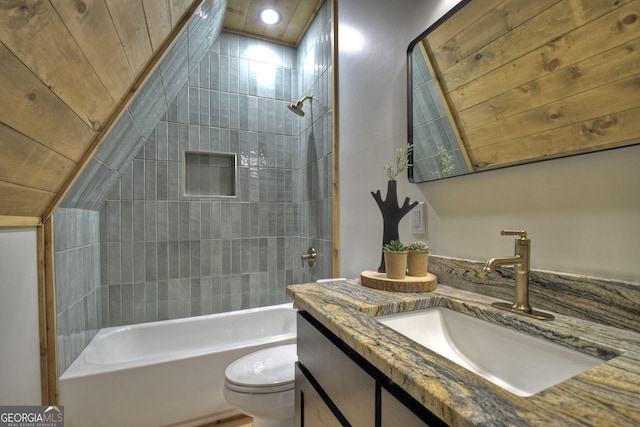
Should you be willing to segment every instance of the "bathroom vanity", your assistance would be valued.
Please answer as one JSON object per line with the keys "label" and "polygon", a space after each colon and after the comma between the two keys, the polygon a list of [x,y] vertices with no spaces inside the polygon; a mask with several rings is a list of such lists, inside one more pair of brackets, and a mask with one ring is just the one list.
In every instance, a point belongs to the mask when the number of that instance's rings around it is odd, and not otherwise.
{"label": "bathroom vanity", "polygon": [[[433,292],[417,293],[392,293],[364,287],[357,281],[348,281],[291,285],[286,289],[298,308],[298,363],[296,369],[296,425],[311,426],[341,425],[378,426],[449,425],[454,426],[489,425],[550,426],[590,425],[599,426],[638,426],[640,420],[640,334],[559,314],[550,322],[527,318],[490,307],[497,299],[443,285]],[[506,328],[519,331],[601,359],[601,363],[530,396],[517,395],[466,369],[376,320],[378,316],[430,308],[443,307]],[[504,354],[511,354],[510,349],[505,347]]]}
{"label": "bathroom vanity", "polygon": [[314,426],[322,427],[330,425],[375,426],[400,426],[407,427],[428,425],[433,426],[446,425],[396,385],[387,377],[306,312],[298,312],[298,362],[296,368],[296,425],[309,427]]}

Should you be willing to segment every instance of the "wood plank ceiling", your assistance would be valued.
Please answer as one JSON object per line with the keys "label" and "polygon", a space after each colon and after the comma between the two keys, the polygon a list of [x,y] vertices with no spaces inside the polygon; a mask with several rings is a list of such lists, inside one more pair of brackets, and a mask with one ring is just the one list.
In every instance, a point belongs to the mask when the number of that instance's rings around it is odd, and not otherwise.
{"label": "wood plank ceiling", "polygon": [[[164,2],[153,0],[93,0],[69,1],[7,0],[0,3],[0,217],[41,217],[54,198],[109,122],[147,67],[188,11],[191,0],[172,0]],[[12,224],[5,220],[0,225]]]}
{"label": "wood plank ceiling", "polygon": [[[297,46],[325,0],[228,0],[227,9],[224,24],[224,31],[247,35],[291,46]],[[283,17],[279,24],[269,26],[263,24],[258,17],[259,11],[267,7],[277,9]]]}
{"label": "wood plank ceiling", "polygon": [[[103,137],[107,126],[133,97],[141,79],[151,70],[155,61],[201,0],[2,0],[0,4],[0,226],[32,225],[40,223],[51,210],[59,193],[65,191],[67,185]],[[296,46],[324,0],[229,0],[225,24],[225,30]],[[273,6],[283,13],[282,22],[270,29],[257,22],[257,12],[265,6]]]}

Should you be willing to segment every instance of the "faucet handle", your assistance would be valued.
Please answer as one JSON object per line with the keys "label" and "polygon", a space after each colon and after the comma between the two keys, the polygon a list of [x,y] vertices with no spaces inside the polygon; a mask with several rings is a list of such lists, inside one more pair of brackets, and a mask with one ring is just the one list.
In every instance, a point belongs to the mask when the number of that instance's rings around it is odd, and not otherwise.
{"label": "faucet handle", "polygon": [[519,236],[520,239],[526,239],[527,237],[527,232],[524,230],[502,230],[500,234],[504,236],[511,235]]}

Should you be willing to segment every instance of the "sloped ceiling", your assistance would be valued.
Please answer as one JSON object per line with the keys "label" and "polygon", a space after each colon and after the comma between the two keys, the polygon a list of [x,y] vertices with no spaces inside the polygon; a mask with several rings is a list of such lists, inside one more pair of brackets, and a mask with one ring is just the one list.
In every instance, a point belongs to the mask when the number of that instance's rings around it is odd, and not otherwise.
{"label": "sloped ceiling", "polygon": [[[47,218],[59,202],[73,180],[80,172],[119,115],[133,98],[146,77],[202,1],[201,0],[6,0],[0,3],[0,226],[35,225]],[[249,35],[296,46],[324,0],[229,0],[224,24],[225,30]],[[275,6],[283,13],[282,23],[267,29],[257,21],[257,11],[267,6]]]}
{"label": "sloped ceiling", "polygon": [[130,100],[137,87],[136,83],[153,64],[153,59],[161,54],[172,38],[172,33],[179,31],[190,11],[190,0],[89,0],[79,1],[57,0],[9,0],[0,3],[0,216],[42,218],[68,179],[102,135],[123,104]]}

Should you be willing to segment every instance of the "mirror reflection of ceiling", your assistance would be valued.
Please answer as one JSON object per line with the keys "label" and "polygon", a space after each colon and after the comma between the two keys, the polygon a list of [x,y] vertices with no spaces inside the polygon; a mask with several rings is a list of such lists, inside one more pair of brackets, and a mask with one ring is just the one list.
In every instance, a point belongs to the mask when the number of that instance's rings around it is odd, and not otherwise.
{"label": "mirror reflection of ceiling", "polygon": [[425,32],[410,45],[409,60],[411,76],[409,95],[409,141],[414,143],[413,168],[409,178],[418,182],[640,143],[640,0],[582,0],[578,1],[540,0],[525,2],[518,0],[474,0],[465,3]]}

